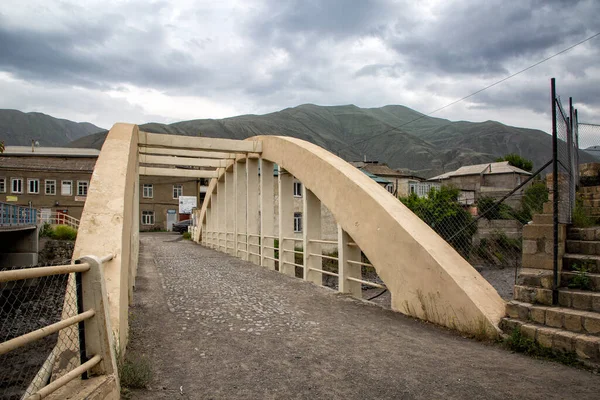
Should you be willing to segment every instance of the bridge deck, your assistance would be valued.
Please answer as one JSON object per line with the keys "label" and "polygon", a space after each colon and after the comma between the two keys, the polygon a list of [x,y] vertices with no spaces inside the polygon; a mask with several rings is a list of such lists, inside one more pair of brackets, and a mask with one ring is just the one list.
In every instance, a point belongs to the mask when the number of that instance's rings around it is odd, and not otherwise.
{"label": "bridge deck", "polygon": [[130,353],[145,354],[150,358],[155,374],[149,390],[134,393],[134,398],[165,399],[169,398],[272,399],[461,398],[501,399],[512,398],[597,398],[600,379],[589,372],[512,353],[494,345],[488,345],[460,337],[454,333],[378,307],[337,295],[332,291],[291,278],[202,247],[169,234],[142,234],[138,278],[132,311]]}

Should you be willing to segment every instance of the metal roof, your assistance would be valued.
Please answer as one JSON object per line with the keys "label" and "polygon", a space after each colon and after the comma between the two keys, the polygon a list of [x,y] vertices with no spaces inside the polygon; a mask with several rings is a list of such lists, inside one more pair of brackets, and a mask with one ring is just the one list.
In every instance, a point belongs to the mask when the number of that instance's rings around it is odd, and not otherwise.
{"label": "metal roof", "polygon": [[363,169],[359,169],[376,182],[382,184],[391,184],[391,182],[389,180],[382,178],[367,171]]}
{"label": "metal roof", "polygon": [[508,161],[502,161],[504,162],[499,162],[466,166],[461,167],[454,171],[430,178],[429,180],[439,180],[448,179],[455,176],[476,175],[504,174],[513,173],[527,175],[531,175],[531,173],[510,165]]}

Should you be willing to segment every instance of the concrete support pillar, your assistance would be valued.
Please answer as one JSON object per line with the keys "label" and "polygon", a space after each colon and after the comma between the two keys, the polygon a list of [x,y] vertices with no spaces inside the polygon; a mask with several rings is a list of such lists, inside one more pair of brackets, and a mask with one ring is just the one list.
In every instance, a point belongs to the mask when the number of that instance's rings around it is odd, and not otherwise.
{"label": "concrete support pillar", "polygon": [[223,176],[218,182],[217,187],[217,195],[218,213],[219,211],[218,220],[218,224],[217,233],[218,239],[217,250],[222,251],[226,251],[225,232],[226,221],[225,216],[226,216],[225,191],[225,181]]}
{"label": "concrete support pillar", "polygon": [[249,261],[260,266],[260,255],[256,255],[260,253],[260,238],[258,235],[260,234],[259,205],[259,195],[258,158],[248,158],[246,163],[247,181],[247,223],[248,245],[248,261]]}
{"label": "concrete support pillar", "polygon": [[235,214],[236,210],[235,191],[233,167],[225,172],[225,236],[225,253],[235,256],[235,232],[234,234],[236,216]]}
{"label": "concrete support pillar", "polygon": [[274,164],[261,158],[260,193],[261,227],[261,265],[271,269],[275,269],[275,262],[267,257],[274,258],[274,250],[264,246],[274,247],[275,240],[269,236],[274,236],[274,179],[273,174],[274,168]]}
{"label": "concrete support pillar", "polygon": [[[212,236],[213,238],[211,248],[218,250],[219,248],[219,238],[218,234],[219,224],[219,212],[218,199],[218,195],[215,190],[212,195],[211,203],[212,207],[212,221],[213,219],[212,228],[212,232],[213,232]],[[216,190],[218,190],[218,183],[216,186]]]}
{"label": "concrete support pillar", "polygon": [[209,247],[211,246],[212,224],[212,211],[211,207],[207,207],[206,212],[206,222],[204,227],[203,228],[202,233],[202,237],[204,246]]}
{"label": "concrete support pillar", "polygon": [[247,227],[247,214],[246,210],[247,204],[247,188],[246,165],[246,158],[244,158],[234,163],[235,198],[235,207],[236,211],[235,216],[234,242],[235,248],[235,256],[243,259],[248,261],[247,246],[245,243],[247,243],[246,231]]}
{"label": "concrete support pillar", "polygon": [[359,279],[362,277],[360,265],[352,264],[348,263],[349,260],[360,262],[361,260],[361,251],[359,247],[355,245],[349,245],[353,243],[353,239],[338,224],[338,271],[339,277],[338,279],[339,291],[343,293],[350,293],[353,297],[362,298],[361,283],[347,280],[348,277]]}
{"label": "concrete support pillar", "polygon": [[295,267],[293,264],[295,259],[293,251],[294,249],[294,242],[291,240],[286,240],[283,238],[292,238],[294,234],[293,181],[293,176],[284,169],[279,166],[278,182],[279,208],[279,271],[287,275],[295,276]]}
{"label": "concrete support pillar", "polygon": [[312,242],[311,240],[321,240],[321,201],[314,195],[312,191],[308,190],[305,185],[302,185],[303,195],[303,208],[302,221],[304,226],[302,226],[303,238],[304,279],[320,285],[322,284],[322,274],[318,271],[322,270],[322,258],[317,256],[311,256],[310,253],[321,255],[321,244]]}

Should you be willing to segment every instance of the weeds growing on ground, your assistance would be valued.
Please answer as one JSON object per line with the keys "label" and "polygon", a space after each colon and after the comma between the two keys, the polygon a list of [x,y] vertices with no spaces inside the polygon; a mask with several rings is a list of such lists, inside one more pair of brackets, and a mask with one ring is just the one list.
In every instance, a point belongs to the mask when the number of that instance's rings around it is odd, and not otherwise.
{"label": "weeds growing on ground", "polygon": [[534,357],[552,360],[568,365],[578,365],[580,364],[575,353],[571,352],[567,353],[554,351],[550,348],[540,345],[538,342],[526,337],[522,335],[519,329],[515,328],[509,337],[504,340],[504,343],[510,350],[528,355]]}
{"label": "weeds growing on ground", "polygon": [[187,240],[191,240],[191,233],[189,232],[184,232],[183,235],[183,239]]}
{"label": "weeds growing on ground", "polygon": [[587,290],[591,289],[592,283],[590,278],[588,274],[589,270],[586,265],[580,265],[574,264],[572,268],[576,274],[569,282],[568,287],[571,288]]}

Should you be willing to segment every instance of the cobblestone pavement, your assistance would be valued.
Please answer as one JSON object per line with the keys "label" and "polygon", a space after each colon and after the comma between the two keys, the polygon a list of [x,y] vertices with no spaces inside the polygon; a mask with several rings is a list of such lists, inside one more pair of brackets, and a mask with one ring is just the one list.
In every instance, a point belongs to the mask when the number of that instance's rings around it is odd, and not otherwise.
{"label": "cobblestone pavement", "polygon": [[599,398],[600,378],[591,372],[511,353],[497,346],[463,338],[452,332],[370,304],[339,295],[331,290],[280,274],[180,239],[175,234],[141,234],[140,262],[131,316],[131,339],[128,351],[135,356],[147,356],[151,361],[155,375],[148,389],[134,392],[133,399],[402,399],[490,399],[529,398],[534,399]]}

